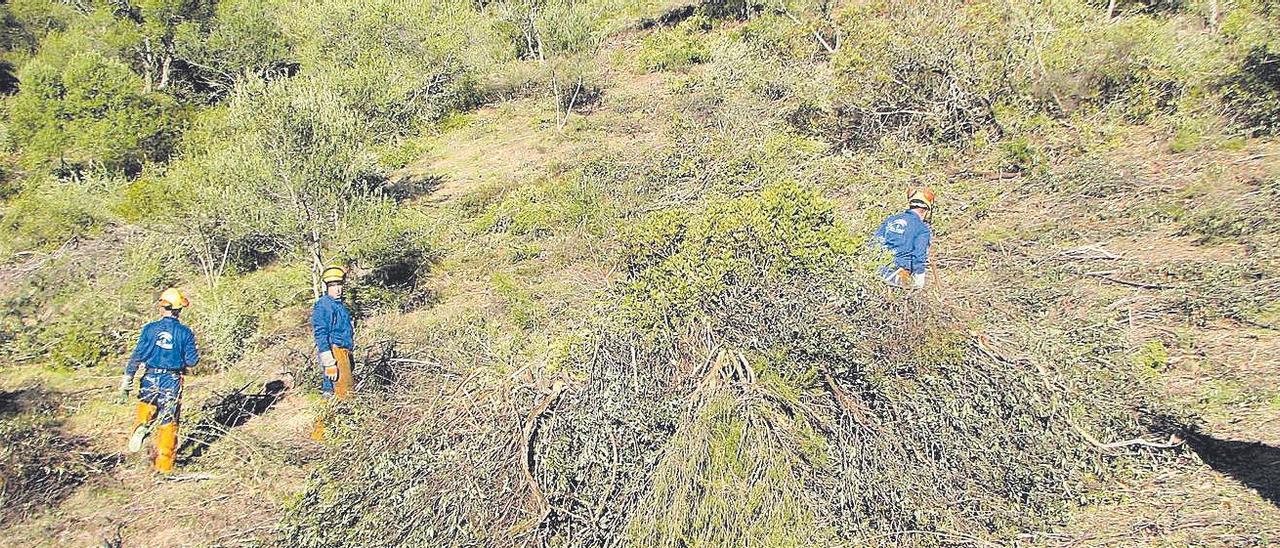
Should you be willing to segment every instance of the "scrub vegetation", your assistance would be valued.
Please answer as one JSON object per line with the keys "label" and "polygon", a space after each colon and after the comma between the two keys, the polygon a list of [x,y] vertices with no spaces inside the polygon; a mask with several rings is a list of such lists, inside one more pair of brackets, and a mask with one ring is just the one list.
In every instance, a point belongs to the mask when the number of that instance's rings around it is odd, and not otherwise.
{"label": "scrub vegetation", "polygon": [[[1270,0],[1099,1],[559,0],[9,1],[0,5],[0,432],[0,535],[23,545],[530,545],[743,546],[1146,543],[1264,545],[1280,536],[1280,392],[1275,387],[1280,284],[1280,5]],[[153,482],[142,463],[119,457],[132,410],[112,403],[110,389],[160,290],[177,284],[194,303],[182,318],[196,332],[203,360],[188,376],[178,476]],[[307,318],[323,267],[350,266],[348,300],[356,319],[356,397],[330,409],[321,404]],[[869,237],[916,183],[939,191],[929,287],[910,293],[885,287],[875,272],[887,259]],[[331,436],[323,445],[306,439],[314,415],[328,413]]]}

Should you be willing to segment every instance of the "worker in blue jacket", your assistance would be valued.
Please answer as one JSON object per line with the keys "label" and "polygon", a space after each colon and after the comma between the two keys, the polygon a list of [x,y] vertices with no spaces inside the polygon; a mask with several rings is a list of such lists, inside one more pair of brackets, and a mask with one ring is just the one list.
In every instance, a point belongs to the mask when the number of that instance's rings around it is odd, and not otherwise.
{"label": "worker in blue jacket", "polygon": [[144,326],[138,341],[126,365],[120,388],[122,402],[126,401],[138,369],[143,368],[144,372],[139,385],[136,417],[128,448],[132,453],[140,450],[153,429],[155,430],[155,469],[166,475],[173,470],[176,457],[178,425],[184,372],[198,363],[199,358],[195,337],[191,329],[179,322],[179,314],[191,304],[186,296],[176,288],[168,288],[162,294],[159,302],[163,317]]}
{"label": "worker in blue jacket", "polygon": [[925,286],[929,250],[932,238],[932,231],[929,224],[936,194],[926,187],[917,187],[908,191],[908,210],[891,216],[885,220],[875,234],[875,238],[893,254],[893,263],[880,268],[879,272],[884,281],[896,287],[921,289]]}
{"label": "worker in blue jacket", "polygon": [[[321,391],[325,399],[342,401],[347,400],[354,385],[353,369],[354,327],[350,311],[340,300],[343,294],[346,274],[345,270],[336,266],[331,266],[322,271],[321,278],[326,290],[318,299],[313,308],[311,320],[319,364],[323,372]],[[320,440],[324,438],[323,418],[318,418],[312,432],[312,439]]]}

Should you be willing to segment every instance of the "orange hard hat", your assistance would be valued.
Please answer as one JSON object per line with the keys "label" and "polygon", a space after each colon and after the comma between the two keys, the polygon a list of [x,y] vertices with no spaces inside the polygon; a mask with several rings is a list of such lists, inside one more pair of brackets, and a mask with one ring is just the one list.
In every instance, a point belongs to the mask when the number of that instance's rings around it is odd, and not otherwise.
{"label": "orange hard hat", "polygon": [[923,186],[909,188],[907,195],[909,207],[920,207],[928,210],[932,210],[936,195],[930,188]]}

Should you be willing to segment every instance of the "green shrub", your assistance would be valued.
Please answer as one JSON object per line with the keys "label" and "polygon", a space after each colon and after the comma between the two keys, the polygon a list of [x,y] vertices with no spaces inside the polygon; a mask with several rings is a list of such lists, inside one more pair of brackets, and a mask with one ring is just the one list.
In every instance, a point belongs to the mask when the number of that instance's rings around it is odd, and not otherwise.
{"label": "green shrub", "polygon": [[1049,172],[1039,175],[1039,182],[1045,189],[1064,194],[1069,194],[1086,198],[1104,198],[1131,191],[1137,183],[1112,162],[1099,156],[1084,156]]}
{"label": "green shrub", "polygon": [[[60,52],[65,48],[45,46],[38,56],[23,67],[19,74],[23,86],[12,101],[9,112],[9,125],[15,142],[23,152],[24,163],[33,168],[64,170],[102,169],[111,172],[138,173],[144,162],[166,159],[170,153],[181,125],[179,111],[171,99],[161,94],[142,92],[143,82],[128,66],[91,50],[75,52],[64,58]],[[49,38],[56,43],[61,38]]]}
{"label": "green shrub", "polygon": [[309,272],[305,267],[283,266],[257,271],[241,277],[223,280],[215,287],[200,287],[192,291],[192,306],[184,318],[195,330],[202,355],[200,367],[218,371],[229,368],[242,358],[253,353],[260,348],[265,337],[272,334],[268,329],[297,329],[296,316],[281,319],[279,313],[292,307],[304,305],[311,299]]}
{"label": "green shrub", "polygon": [[754,48],[766,57],[790,61],[805,61],[818,54],[821,49],[820,44],[803,25],[797,24],[785,16],[774,13],[768,13],[752,19],[732,32],[735,37]]}
{"label": "green shrub", "polygon": [[660,212],[637,224],[626,234],[623,259],[633,277],[625,294],[624,308],[637,324],[652,327],[662,325],[686,326],[701,323],[711,314],[719,315],[739,291],[770,287],[784,278],[814,289],[850,267],[859,242],[836,217],[833,205],[811,191],[790,182],[768,187],[758,195],[714,202],[696,216],[688,212]]}
{"label": "green shrub", "polygon": [[114,184],[94,179],[79,181],[61,181],[46,177],[28,178],[23,187],[9,202],[0,219],[0,234],[4,234],[4,242],[0,244],[0,254],[7,255],[20,251],[47,250],[88,234],[111,219],[105,212],[106,199],[103,187]]}
{"label": "green shrub", "polygon": [[269,79],[289,73],[292,65],[291,44],[276,21],[278,8],[271,3],[252,0],[223,1],[215,2],[212,16],[197,24],[185,25],[177,29],[174,41],[177,56],[192,65],[196,78],[214,90],[216,95],[224,95],[230,92],[238,80],[246,78]]}
{"label": "green shrub", "polygon": [[707,44],[708,38],[703,27],[703,22],[696,19],[690,19],[672,29],[662,29],[645,36],[641,42],[638,60],[642,69],[649,72],[674,70],[705,62],[710,59],[710,52]]}
{"label": "green shrub", "polygon": [[1169,355],[1168,351],[1162,342],[1158,340],[1149,340],[1138,351],[1133,354],[1132,359],[1134,364],[1139,370],[1141,374],[1148,376],[1157,376],[1162,373],[1168,365],[1169,361]]}
{"label": "green shrub", "polygon": [[352,300],[360,315],[405,311],[413,305],[423,305],[430,296],[423,283],[427,273],[439,256],[432,243],[428,222],[421,212],[407,208],[402,208],[390,201],[376,201],[367,203],[355,203],[348,215],[346,224],[339,230],[334,245],[333,261],[354,266],[362,273],[351,285]]}
{"label": "green shrub", "polygon": [[1044,104],[1060,112],[1071,112],[1080,108],[1113,110],[1131,121],[1142,122],[1155,115],[1173,112],[1184,97],[1211,84],[1222,70],[1220,49],[1209,35],[1181,33],[1178,20],[1141,16],[1121,18],[1107,25],[1072,24],[1053,34],[1050,41],[1037,55],[1043,60],[1044,72],[1031,82],[1030,91]]}
{"label": "green shrub", "polygon": [[[182,286],[190,296],[193,305],[183,312],[182,321],[190,326],[195,333],[201,356],[199,370],[214,371],[226,370],[261,347],[267,327],[279,328],[277,316],[280,311],[305,302],[311,295],[307,269],[280,268],[255,273],[239,278],[224,278],[215,286],[206,285],[187,287],[183,284],[164,284]],[[297,323],[295,317],[288,322]]]}
{"label": "green shrub", "polygon": [[100,332],[94,330],[92,326],[81,324],[59,324],[58,328],[48,330],[45,334],[56,342],[47,349],[48,364],[55,369],[71,369],[90,368],[102,364],[111,353],[111,341]]}
{"label": "green shrub", "polygon": [[1280,131],[1280,67],[1280,8],[1268,2],[1245,2],[1227,15],[1222,25],[1223,34],[1234,40],[1243,53],[1237,67],[1223,79],[1225,99],[1238,118],[1238,124],[1257,134],[1274,134]]}
{"label": "green shrub", "polygon": [[561,56],[568,56],[594,52],[609,33],[618,31],[628,23],[626,13],[643,7],[641,3],[618,0],[497,0],[486,5],[487,13],[494,18],[496,29],[510,47],[515,58],[546,60]]}
{"label": "green shrub", "polygon": [[1017,66],[1010,23],[1001,12],[981,3],[958,6],[945,3],[873,3],[851,8],[841,13],[839,24],[847,39],[831,59],[835,77],[832,107],[814,130],[844,147],[871,146],[888,133],[933,142],[957,142],[994,123],[992,105],[1012,95],[1014,77]]}
{"label": "green shrub", "polygon": [[11,32],[17,45],[25,45],[30,48],[34,49],[36,42],[50,32],[65,29],[70,21],[79,15],[75,6],[59,2],[51,2],[47,0],[11,0],[4,7],[8,14]]}
{"label": "green shrub", "polygon": [[341,0],[317,4],[287,4],[280,16],[287,38],[295,44],[294,52],[303,72],[320,87],[340,98],[341,105],[359,116],[364,130],[372,136],[406,134],[424,123],[440,119],[456,108],[472,104],[477,100],[473,63],[485,61],[484,46],[489,40],[489,26],[480,18],[472,2],[460,0],[445,1]]}
{"label": "green shrub", "polygon": [[115,284],[102,279],[95,279],[90,278],[83,286],[91,289],[87,292],[80,292],[67,288],[51,294],[45,292],[42,306],[55,312],[50,318],[34,326],[29,335],[47,354],[46,366],[65,370],[91,368],[108,363],[108,359],[132,351],[140,325],[126,325],[120,320],[127,315],[126,307],[114,295],[97,290]]}
{"label": "green shrub", "polygon": [[1016,170],[1029,170],[1041,163],[1041,155],[1034,144],[1026,136],[1019,136],[1002,143],[1005,165]]}
{"label": "green shrub", "polygon": [[1174,153],[1182,153],[1197,150],[1202,146],[1203,136],[1201,128],[1190,126],[1184,126],[1178,128],[1175,133],[1169,144],[1169,150]]}
{"label": "green shrub", "polygon": [[472,221],[472,229],[479,232],[495,232],[542,237],[574,227],[581,227],[589,232],[599,230],[606,206],[600,199],[596,189],[584,179],[580,171],[563,175],[538,184],[522,186],[508,193]]}
{"label": "green shrub", "polygon": [[201,355],[200,369],[217,371],[226,370],[236,363],[245,353],[251,351],[258,325],[255,303],[229,290],[219,291],[204,290],[196,292],[192,299],[198,299],[199,306],[192,306],[187,319],[196,332]]}
{"label": "green shrub", "polygon": [[511,319],[517,327],[526,331],[532,331],[546,321],[546,312],[522,286],[509,274],[502,272],[494,272],[491,277],[491,282],[495,291],[504,301],[508,309]]}

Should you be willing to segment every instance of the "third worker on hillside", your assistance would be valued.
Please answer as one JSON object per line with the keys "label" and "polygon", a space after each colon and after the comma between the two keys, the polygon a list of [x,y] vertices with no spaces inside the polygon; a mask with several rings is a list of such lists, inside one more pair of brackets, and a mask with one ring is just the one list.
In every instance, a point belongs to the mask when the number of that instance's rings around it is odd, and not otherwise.
{"label": "third worker on hillside", "polygon": [[918,187],[908,190],[908,209],[887,218],[876,232],[874,238],[893,254],[892,264],[880,267],[879,273],[885,282],[896,287],[920,289],[925,286],[929,250],[932,238],[932,230],[929,224],[935,197],[934,192],[926,187]]}

